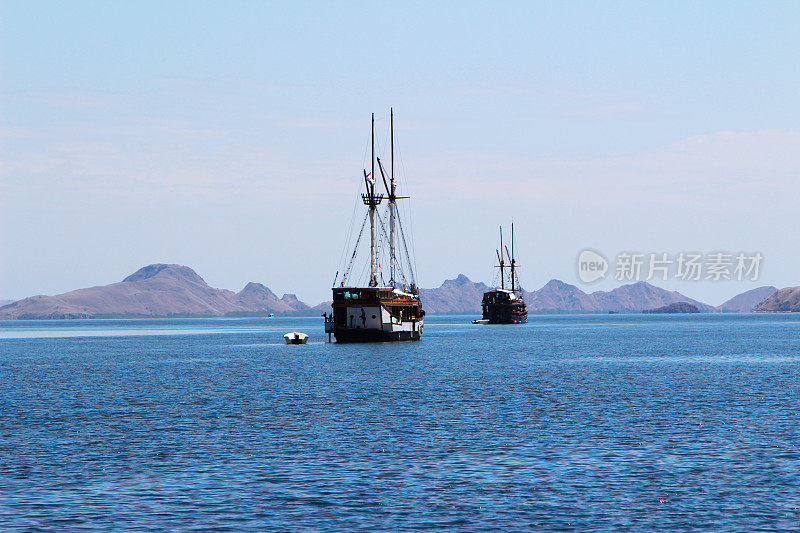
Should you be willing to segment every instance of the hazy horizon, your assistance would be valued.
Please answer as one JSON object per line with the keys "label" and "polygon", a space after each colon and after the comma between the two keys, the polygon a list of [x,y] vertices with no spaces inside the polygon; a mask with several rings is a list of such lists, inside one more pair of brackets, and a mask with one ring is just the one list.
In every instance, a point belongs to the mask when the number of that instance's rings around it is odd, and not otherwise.
{"label": "hazy horizon", "polygon": [[264,283],[277,294],[293,293],[311,305],[328,299],[359,186],[372,111],[382,133],[393,105],[403,173],[409,188],[420,286],[429,288],[462,273],[474,281],[492,282],[497,226],[515,221],[522,286],[534,291],[554,277],[590,293],[622,285],[612,277],[591,285],[579,281],[575,266],[577,254],[588,247],[605,253],[760,252],[765,258],[758,282],[650,280],[652,284],[716,305],[755,286],[798,286],[799,249],[791,239],[800,170],[800,69],[794,56],[800,44],[800,5],[725,3],[654,5],[466,4],[452,7],[372,3],[344,8],[316,3],[215,5],[190,3],[76,4],[5,2],[0,8],[0,299],[15,299],[116,282],[149,263],[179,263],[195,269],[211,286],[239,290],[249,281]]}

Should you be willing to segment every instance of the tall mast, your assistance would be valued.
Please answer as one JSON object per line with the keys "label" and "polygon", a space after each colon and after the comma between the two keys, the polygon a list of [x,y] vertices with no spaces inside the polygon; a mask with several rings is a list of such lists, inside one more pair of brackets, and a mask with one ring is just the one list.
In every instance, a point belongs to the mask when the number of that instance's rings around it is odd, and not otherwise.
{"label": "tall mast", "polygon": [[500,226],[500,250],[499,254],[501,282],[501,289],[504,289],[504,272],[503,247],[502,226]]}
{"label": "tall mast", "polygon": [[511,288],[512,292],[515,291],[515,268],[514,245],[514,225],[512,221],[512,233],[511,238],[512,242],[511,245]]}
{"label": "tall mast", "polygon": [[391,158],[390,162],[391,162],[390,172],[392,182],[394,185],[394,175],[393,171],[394,167],[393,161],[394,157],[394,152],[393,129],[393,108],[390,107],[390,128],[391,150]]}
{"label": "tall mast", "polygon": [[378,284],[377,280],[376,257],[375,220],[376,201],[374,192],[375,174],[375,162],[374,113],[372,113],[371,122],[371,172],[370,174],[372,186],[370,189],[370,182],[367,183],[369,199],[370,238],[370,276],[369,287],[376,287]]}
{"label": "tall mast", "polygon": [[396,197],[396,183],[393,170],[394,166],[393,116],[393,108],[390,108],[390,128],[391,150],[391,164],[389,200],[390,236],[389,235],[390,255],[390,286],[394,287],[395,283],[396,263],[395,238]]}

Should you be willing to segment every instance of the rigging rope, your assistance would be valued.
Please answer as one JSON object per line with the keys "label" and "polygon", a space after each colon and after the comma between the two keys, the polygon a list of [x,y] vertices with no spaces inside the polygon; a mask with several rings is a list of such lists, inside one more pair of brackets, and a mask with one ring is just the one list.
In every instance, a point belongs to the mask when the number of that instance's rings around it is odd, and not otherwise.
{"label": "rigging rope", "polygon": [[[407,216],[410,227],[410,234],[411,248],[406,247],[407,261],[408,259],[410,268],[413,260],[413,268],[411,274],[412,280],[415,284],[415,274],[417,271],[417,265],[413,237],[414,233],[413,228],[413,218],[411,217],[412,203],[412,199],[409,194],[408,202],[409,200]],[[402,186],[404,190],[408,191],[408,184],[406,178],[406,171],[401,151],[398,145],[399,144],[397,132],[395,135],[395,145],[401,169],[400,178],[402,181]]]}
{"label": "rigging rope", "polygon": [[[380,225],[381,234],[386,240],[388,243],[389,238],[383,219],[379,213],[378,218]],[[407,281],[402,264],[396,264],[396,270],[400,275],[402,279],[403,283],[406,283]]]}
{"label": "rigging rope", "polygon": [[342,286],[344,286],[348,279],[350,274],[350,272],[357,254],[359,244],[364,231],[369,214],[369,212],[367,212],[358,235],[354,249],[352,255],[345,271],[342,278]]}
{"label": "rigging rope", "polygon": [[354,203],[353,208],[351,215],[347,233],[347,237],[340,254],[340,259],[338,264],[340,272],[343,266],[344,266],[346,254],[350,247],[354,232],[353,232],[356,215],[358,207],[358,197],[356,194],[356,199]]}
{"label": "rigging rope", "polygon": [[409,267],[411,282],[416,284],[415,277],[415,273],[411,261],[406,240],[405,233],[403,228],[402,221],[398,218],[398,226],[400,230],[401,241],[405,252],[405,257]]}
{"label": "rigging rope", "polygon": [[[396,222],[400,235],[399,242],[395,235],[395,271],[403,284],[407,285],[410,279],[411,284],[416,285],[416,272],[417,268],[416,259],[413,249],[413,223],[410,216],[410,205],[405,209],[400,209],[400,205],[396,204],[399,209],[396,212]],[[375,261],[379,268],[377,273],[384,283],[383,269],[379,267],[381,254],[386,255],[391,253],[389,244],[390,240],[383,217],[376,208],[377,216],[380,230],[375,240]],[[358,255],[359,246],[364,233],[369,215],[369,209],[363,220],[351,255],[341,278],[341,287],[350,282],[352,271]],[[348,236],[340,258],[340,267],[344,263],[347,251],[352,243],[353,232],[360,196],[357,195],[348,231]],[[407,190],[407,181],[405,177],[405,168],[399,146],[396,151],[399,161],[399,181],[402,189]],[[389,128],[386,135],[377,137],[376,153],[384,152],[390,139],[391,131]],[[411,233],[407,239],[402,221],[404,217],[408,217]],[[370,147],[369,139],[365,147],[362,166],[365,166]],[[369,259],[363,266],[358,282],[363,278],[366,270],[373,258]],[[396,257],[398,250],[406,259]],[[377,118],[378,122],[385,121],[387,117]],[[359,194],[364,185],[360,183],[358,190]],[[395,131],[395,145],[398,144],[397,135]],[[378,177],[372,176],[376,181]]]}

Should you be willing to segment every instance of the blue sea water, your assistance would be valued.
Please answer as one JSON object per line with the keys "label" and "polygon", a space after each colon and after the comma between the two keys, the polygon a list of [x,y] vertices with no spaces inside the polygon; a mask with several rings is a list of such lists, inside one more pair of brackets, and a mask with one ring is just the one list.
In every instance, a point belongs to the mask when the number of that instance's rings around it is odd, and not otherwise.
{"label": "blue sea water", "polygon": [[[357,345],[325,344],[320,318],[0,322],[0,531],[748,531],[798,530],[800,522],[800,315],[773,315],[627,315],[533,316],[522,326],[473,326],[466,317],[428,317],[422,342]],[[286,346],[281,336],[292,329],[311,334],[308,346]]]}

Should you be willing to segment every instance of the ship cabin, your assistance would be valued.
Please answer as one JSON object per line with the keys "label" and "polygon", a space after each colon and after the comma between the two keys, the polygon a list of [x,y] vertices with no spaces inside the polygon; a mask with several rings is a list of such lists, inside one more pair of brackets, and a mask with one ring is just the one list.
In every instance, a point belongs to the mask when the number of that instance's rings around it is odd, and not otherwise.
{"label": "ship cabin", "polygon": [[333,291],[333,327],[347,327],[347,308],[372,307],[380,306],[385,309],[395,321],[413,321],[420,320],[425,314],[417,295],[396,288],[388,287],[335,287]]}
{"label": "ship cabin", "polygon": [[484,293],[483,304],[508,304],[518,300],[521,301],[514,291],[503,289],[497,289]]}
{"label": "ship cabin", "polygon": [[482,304],[483,320],[479,323],[500,324],[518,324],[527,322],[527,310],[526,305],[522,297],[512,290],[502,289],[497,289],[484,293]]}

